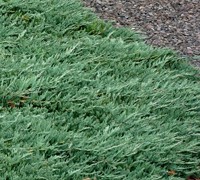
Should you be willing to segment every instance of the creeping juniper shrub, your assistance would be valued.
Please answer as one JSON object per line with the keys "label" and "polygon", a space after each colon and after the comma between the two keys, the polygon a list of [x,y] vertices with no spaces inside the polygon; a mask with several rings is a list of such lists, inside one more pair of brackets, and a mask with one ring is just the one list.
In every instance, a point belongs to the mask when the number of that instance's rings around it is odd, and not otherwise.
{"label": "creeping juniper shrub", "polygon": [[78,0],[61,0],[58,4],[57,0],[33,1],[10,0],[0,2],[0,120],[0,179],[83,179],[87,178],[94,179],[184,179],[188,176],[194,175],[198,177],[200,160],[199,111],[200,103],[199,72],[191,67],[185,59],[181,58],[173,51],[166,49],[157,49],[145,44],[141,35],[126,28],[115,28],[99,19],[91,12],[85,9]]}

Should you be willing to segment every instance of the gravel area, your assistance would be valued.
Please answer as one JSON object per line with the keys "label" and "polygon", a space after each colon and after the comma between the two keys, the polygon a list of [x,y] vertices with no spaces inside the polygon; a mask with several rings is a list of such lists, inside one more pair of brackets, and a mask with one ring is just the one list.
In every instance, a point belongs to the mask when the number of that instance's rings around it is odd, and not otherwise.
{"label": "gravel area", "polygon": [[113,21],[116,26],[127,26],[138,31],[139,30],[147,35],[146,42],[155,46],[164,47],[169,47],[180,52],[183,55],[189,57],[193,60],[193,64],[200,67],[200,0],[136,0],[83,0],[86,6],[91,7],[100,17],[104,19]]}

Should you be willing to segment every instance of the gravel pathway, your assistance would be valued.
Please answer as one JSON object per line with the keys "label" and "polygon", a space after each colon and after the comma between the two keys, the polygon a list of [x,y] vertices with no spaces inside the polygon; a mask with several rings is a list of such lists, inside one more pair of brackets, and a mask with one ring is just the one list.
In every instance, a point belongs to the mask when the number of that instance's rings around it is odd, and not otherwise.
{"label": "gravel pathway", "polygon": [[193,64],[200,67],[200,0],[137,0],[83,0],[86,6],[91,7],[100,17],[110,21],[113,20],[116,26],[127,26],[140,31],[144,32],[148,37],[146,41],[151,44],[155,46],[164,47],[169,47],[180,52],[182,55],[190,57],[193,59]]}

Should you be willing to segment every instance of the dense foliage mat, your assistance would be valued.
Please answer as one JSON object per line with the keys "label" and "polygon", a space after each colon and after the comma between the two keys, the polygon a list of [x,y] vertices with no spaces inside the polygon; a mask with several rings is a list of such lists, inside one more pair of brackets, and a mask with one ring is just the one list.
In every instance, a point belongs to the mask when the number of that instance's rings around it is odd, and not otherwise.
{"label": "dense foliage mat", "polygon": [[127,29],[117,29],[95,17],[91,12],[83,8],[79,0],[50,0],[38,1],[9,0],[0,2],[0,163],[0,179],[15,180],[35,179],[39,180],[72,179],[131,179],[183,179],[189,176],[198,176],[200,172],[200,99],[199,76],[198,72],[188,65],[187,61],[178,57],[175,52],[165,49],[158,49],[145,45],[141,36]]}

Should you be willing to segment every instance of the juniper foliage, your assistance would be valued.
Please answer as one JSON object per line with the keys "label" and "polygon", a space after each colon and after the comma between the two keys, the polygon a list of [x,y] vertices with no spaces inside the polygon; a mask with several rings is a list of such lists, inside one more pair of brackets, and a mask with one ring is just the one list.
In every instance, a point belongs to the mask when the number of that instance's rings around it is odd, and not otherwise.
{"label": "juniper foliage", "polygon": [[[200,103],[199,72],[188,65],[187,60],[181,58],[174,52],[168,49],[158,49],[145,44],[142,35],[125,28],[117,29],[99,19],[77,0],[46,0],[42,1],[9,0],[0,2],[0,163],[0,173],[1,179],[42,179],[54,180],[59,179],[83,179],[87,177],[94,179],[114,180],[129,179],[183,179],[191,174],[199,176],[200,171]],[[177,173],[173,176],[168,176],[169,169]]]}

